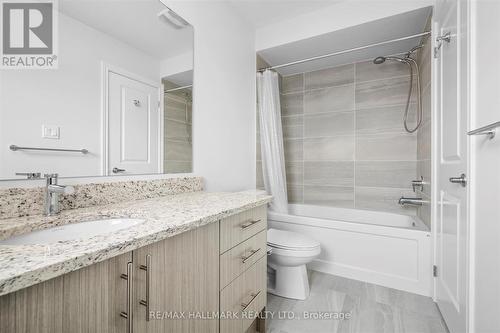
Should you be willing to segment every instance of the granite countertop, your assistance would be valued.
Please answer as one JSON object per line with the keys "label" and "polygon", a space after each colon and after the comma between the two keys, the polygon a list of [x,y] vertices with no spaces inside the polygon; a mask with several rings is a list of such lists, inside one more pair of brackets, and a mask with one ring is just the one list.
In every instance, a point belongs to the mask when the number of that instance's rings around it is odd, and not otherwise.
{"label": "granite countertop", "polygon": [[145,219],[144,223],[112,233],[89,238],[39,245],[0,245],[0,296],[50,279],[81,268],[133,250],[216,221],[220,219],[271,202],[271,196],[253,192],[224,193],[194,192],[100,206],[63,211],[57,216],[47,217],[38,215],[0,220],[0,240],[19,234],[66,224],[108,218],[124,217]]}

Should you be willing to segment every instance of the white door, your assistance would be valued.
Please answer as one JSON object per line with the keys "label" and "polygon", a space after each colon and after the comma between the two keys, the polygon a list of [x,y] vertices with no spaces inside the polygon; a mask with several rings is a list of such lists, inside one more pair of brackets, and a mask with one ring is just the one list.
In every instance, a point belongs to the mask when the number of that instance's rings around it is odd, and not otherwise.
{"label": "white door", "polygon": [[435,229],[436,241],[435,245],[437,273],[436,281],[436,297],[439,308],[451,333],[466,332],[467,323],[468,235],[468,187],[458,183],[459,179],[452,182],[450,178],[458,178],[463,174],[468,176],[468,159],[467,132],[468,111],[467,22],[467,0],[438,0],[436,6],[435,16],[436,26],[435,35],[439,37],[449,34],[449,38],[436,43],[441,46],[436,55],[437,85],[437,156],[436,182],[437,186],[437,205]]}
{"label": "white door", "polygon": [[144,174],[161,172],[160,157],[160,130],[159,87],[113,72],[108,72],[108,152],[107,175],[122,174]]}

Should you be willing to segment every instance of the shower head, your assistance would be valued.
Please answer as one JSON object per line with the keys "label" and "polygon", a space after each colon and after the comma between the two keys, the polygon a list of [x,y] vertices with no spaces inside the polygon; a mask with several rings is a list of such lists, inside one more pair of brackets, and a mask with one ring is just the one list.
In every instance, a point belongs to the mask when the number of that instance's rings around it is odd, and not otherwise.
{"label": "shower head", "polygon": [[379,65],[377,64],[381,64],[385,62],[386,61],[386,57],[380,56],[378,57],[376,57],[373,61],[373,63]]}
{"label": "shower head", "polygon": [[380,57],[376,57],[373,61],[373,63],[378,65],[383,63],[387,60],[392,60],[404,63],[408,63],[409,62],[405,59],[397,57],[391,56],[383,57],[385,56],[378,56]]}

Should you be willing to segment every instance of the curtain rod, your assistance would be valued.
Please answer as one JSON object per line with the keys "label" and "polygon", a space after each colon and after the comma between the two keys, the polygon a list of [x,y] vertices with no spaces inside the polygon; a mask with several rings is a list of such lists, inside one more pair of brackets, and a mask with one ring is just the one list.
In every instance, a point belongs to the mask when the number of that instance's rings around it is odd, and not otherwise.
{"label": "curtain rod", "polygon": [[192,88],[192,85],[185,85],[187,86],[183,86],[175,88],[169,89],[164,91],[165,93],[172,92],[185,89],[190,88]]}
{"label": "curtain rod", "polygon": [[262,72],[266,70],[276,69],[290,66],[312,61],[343,54],[361,50],[373,47],[387,44],[395,42],[402,41],[419,37],[425,36],[431,34],[429,30],[421,33],[409,36],[394,39],[382,42],[375,43],[363,46],[336,52],[323,55],[295,61],[278,65],[266,67],[258,70],[258,72]]}

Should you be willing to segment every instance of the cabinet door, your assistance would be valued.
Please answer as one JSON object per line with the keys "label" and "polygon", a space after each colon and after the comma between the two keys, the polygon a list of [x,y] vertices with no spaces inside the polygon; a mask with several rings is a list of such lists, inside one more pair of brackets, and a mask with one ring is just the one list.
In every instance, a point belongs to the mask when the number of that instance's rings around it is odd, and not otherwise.
{"label": "cabinet door", "polygon": [[[218,319],[205,319],[208,315],[217,313],[219,305],[219,223],[213,223],[203,227],[192,230],[139,249],[133,252],[136,296],[134,315],[134,332],[211,333],[218,333]],[[149,284],[146,280],[149,271]]]}
{"label": "cabinet door", "polygon": [[121,333],[125,332],[127,320],[120,316],[120,312],[126,311],[127,293],[127,282],[120,278],[121,274],[126,274],[127,264],[132,258],[131,253],[127,253],[35,285],[0,297],[0,333],[63,333],[98,332]]}

